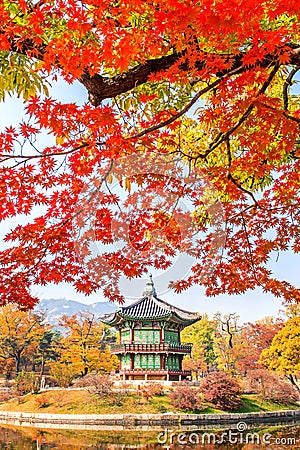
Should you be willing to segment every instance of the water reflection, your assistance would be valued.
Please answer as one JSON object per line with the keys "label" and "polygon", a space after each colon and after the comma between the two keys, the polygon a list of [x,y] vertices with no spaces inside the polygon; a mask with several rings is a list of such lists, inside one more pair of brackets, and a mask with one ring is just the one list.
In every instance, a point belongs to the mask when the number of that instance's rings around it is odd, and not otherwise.
{"label": "water reflection", "polygon": [[248,429],[242,434],[237,430],[220,430],[216,432],[195,430],[191,432],[180,430],[142,431],[136,431],[130,430],[126,431],[85,431],[47,430],[0,426],[0,449],[23,450],[48,450],[52,449],[65,450],[109,450],[130,449],[159,450],[165,449],[174,450],[193,449],[220,450],[256,450],[270,448],[277,450],[295,450],[300,448],[300,426],[294,426],[276,427],[260,429]]}

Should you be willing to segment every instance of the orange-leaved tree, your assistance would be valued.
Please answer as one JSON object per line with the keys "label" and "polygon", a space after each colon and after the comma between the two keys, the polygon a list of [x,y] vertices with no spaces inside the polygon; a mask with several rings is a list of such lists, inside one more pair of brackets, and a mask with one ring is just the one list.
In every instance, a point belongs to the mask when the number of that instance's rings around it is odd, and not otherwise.
{"label": "orange-leaved tree", "polygon": [[240,359],[239,364],[240,369],[245,373],[251,370],[261,369],[261,365],[259,361],[262,351],[269,348],[275,335],[279,332],[284,325],[284,321],[280,318],[270,317],[266,317],[262,319],[252,323],[249,322],[245,324],[242,330],[242,339],[246,346],[246,351],[243,358]]}
{"label": "orange-leaved tree", "polygon": [[[244,292],[257,286],[286,299],[299,299],[299,293],[292,285],[273,276],[267,264],[272,252],[299,251],[299,136],[300,108],[295,82],[300,65],[299,1],[221,0],[186,1],[174,0],[124,0],[117,2],[110,0],[62,0],[58,1],[2,0],[0,4],[0,97],[5,101],[9,93],[24,99],[24,117],[18,126],[3,126],[0,135],[0,182],[1,188],[0,221],[23,219],[5,235],[6,246],[1,250],[0,291],[1,303],[15,301],[28,308],[38,301],[31,287],[68,281],[79,291],[88,294],[100,288],[109,299],[123,301],[118,284],[120,276],[139,277],[152,267],[168,269],[178,254],[190,255],[190,276],[170,284],[177,292],[197,283],[205,286],[207,295]],[[86,90],[85,102],[76,97],[67,103],[50,88],[57,78]]]}

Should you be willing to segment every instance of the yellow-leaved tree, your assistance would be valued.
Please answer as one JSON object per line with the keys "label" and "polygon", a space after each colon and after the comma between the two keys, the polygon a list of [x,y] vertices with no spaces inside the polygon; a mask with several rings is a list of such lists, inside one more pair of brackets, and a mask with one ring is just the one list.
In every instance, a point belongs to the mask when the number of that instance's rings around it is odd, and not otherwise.
{"label": "yellow-leaved tree", "polygon": [[95,320],[95,314],[80,312],[71,316],[62,316],[58,324],[67,330],[65,336],[60,342],[59,347],[59,358],[57,364],[67,365],[72,373],[84,376],[93,371],[98,371],[106,373],[110,372],[118,367],[118,360],[116,356],[110,354],[109,348],[104,344],[105,330],[105,326]]}
{"label": "yellow-leaved tree", "polygon": [[300,371],[300,316],[296,316],[288,319],[284,326],[273,338],[271,346],[263,351],[261,355],[260,362],[265,365],[269,369],[285,375],[299,390],[299,387],[297,381],[297,375]]}
{"label": "yellow-leaved tree", "polygon": [[15,304],[8,304],[0,308],[0,360],[7,369],[12,368],[13,363],[16,374],[20,372],[22,365],[29,359],[34,367],[35,359],[39,357],[39,350],[46,333],[51,332],[52,327],[48,324],[44,322],[45,317],[43,313],[35,312],[31,310],[27,311],[21,310]]}
{"label": "yellow-leaved tree", "polygon": [[204,314],[201,321],[191,325],[183,330],[181,334],[181,339],[183,343],[189,343],[193,344],[191,356],[186,356],[183,361],[184,369],[193,371],[197,376],[202,373],[206,372],[217,366],[217,355],[215,351],[215,333],[213,321],[209,320],[207,314]]}

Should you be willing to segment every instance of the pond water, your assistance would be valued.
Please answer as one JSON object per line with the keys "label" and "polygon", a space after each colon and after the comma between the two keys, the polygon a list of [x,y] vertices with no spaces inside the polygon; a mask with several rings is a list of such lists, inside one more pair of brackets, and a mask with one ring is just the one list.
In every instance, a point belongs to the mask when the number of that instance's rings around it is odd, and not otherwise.
{"label": "pond water", "polygon": [[65,450],[101,450],[133,449],[156,450],[167,449],[171,450],[196,449],[217,450],[221,449],[228,450],[256,450],[268,448],[276,450],[295,450],[300,448],[300,427],[295,425],[280,427],[271,427],[260,429],[249,428],[242,433],[237,430],[221,430],[214,432],[210,430],[204,431],[196,430],[192,431],[172,430],[151,431],[147,430],[100,431],[68,430],[50,430],[25,427],[20,428],[11,426],[0,425],[0,449],[21,450],[48,450],[52,449]]}

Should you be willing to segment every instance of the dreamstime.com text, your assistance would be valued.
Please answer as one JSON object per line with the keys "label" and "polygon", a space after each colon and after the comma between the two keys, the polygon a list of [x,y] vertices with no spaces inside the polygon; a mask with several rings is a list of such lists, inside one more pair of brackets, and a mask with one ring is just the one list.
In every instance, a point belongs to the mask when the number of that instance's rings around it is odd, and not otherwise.
{"label": "dreamstime.com text", "polygon": [[292,437],[282,437],[274,436],[269,433],[263,433],[251,432],[251,430],[247,430],[248,426],[245,422],[239,422],[234,430],[227,430],[219,433],[209,432],[200,433],[198,432],[191,432],[171,431],[166,429],[157,435],[157,442],[163,446],[163,448],[168,448],[168,446],[176,444],[184,446],[187,445],[200,445],[229,443],[232,444],[255,444],[262,445],[260,444],[269,445],[296,445],[296,438]]}

